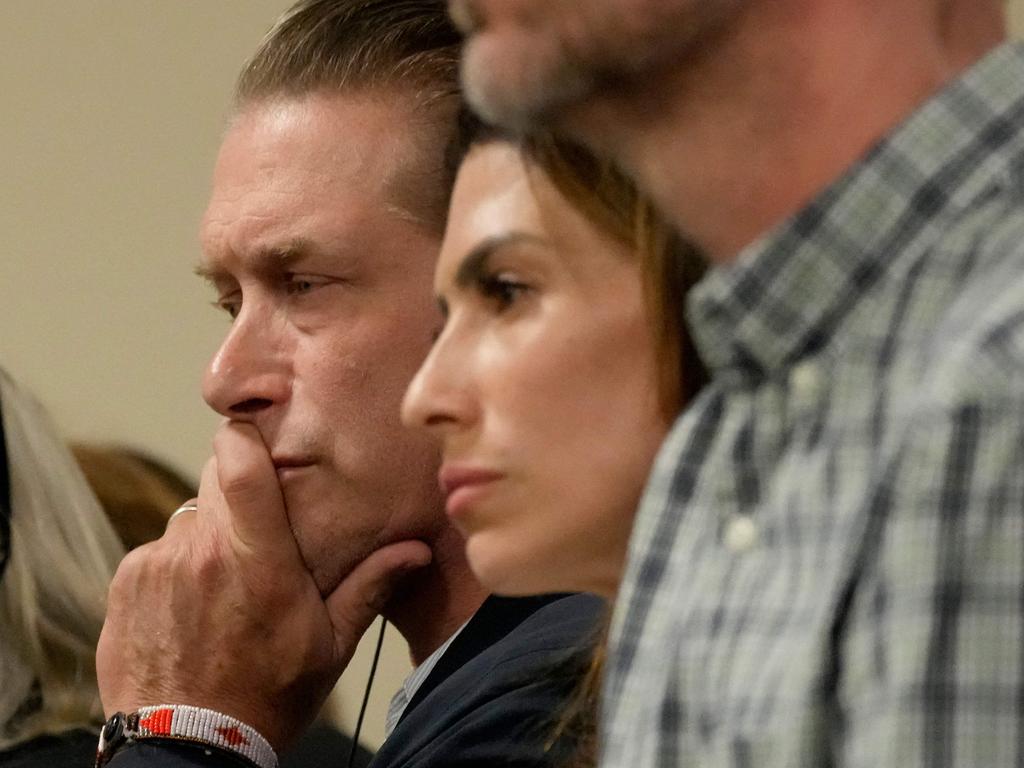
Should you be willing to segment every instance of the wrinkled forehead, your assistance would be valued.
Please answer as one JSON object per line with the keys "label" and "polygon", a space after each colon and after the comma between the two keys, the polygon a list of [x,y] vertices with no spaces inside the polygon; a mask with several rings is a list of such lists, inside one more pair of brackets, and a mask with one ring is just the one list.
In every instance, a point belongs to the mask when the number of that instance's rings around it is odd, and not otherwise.
{"label": "wrinkled forehead", "polygon": [[443,228],[448,191],[443,169],[444,150],[450,130],[442,108],[426,109],[412,95],[378,90],[337,93],[318,93],[260,101],[243,106],[230,123],[217,160],[210,203],[204,223],[216,222],[224,213],[259,216],[279,210],[287,216],[310,211],[292,210],[297,206],[334,205],[334,215],[344,215],[341,205],[374,205],[415,221],[440,233]]}

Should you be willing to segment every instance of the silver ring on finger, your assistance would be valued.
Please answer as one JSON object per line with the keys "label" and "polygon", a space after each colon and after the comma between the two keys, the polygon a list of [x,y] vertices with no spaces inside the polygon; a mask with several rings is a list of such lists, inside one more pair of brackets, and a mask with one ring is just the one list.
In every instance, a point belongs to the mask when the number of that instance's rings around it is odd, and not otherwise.
{"label": "silver ring on finger", "polygon": [[194,503],[185,503],[175,510],[170,516],[167,521],[167,526],[168,528],[173,520],[182,513],[198,511],[198,506]]}

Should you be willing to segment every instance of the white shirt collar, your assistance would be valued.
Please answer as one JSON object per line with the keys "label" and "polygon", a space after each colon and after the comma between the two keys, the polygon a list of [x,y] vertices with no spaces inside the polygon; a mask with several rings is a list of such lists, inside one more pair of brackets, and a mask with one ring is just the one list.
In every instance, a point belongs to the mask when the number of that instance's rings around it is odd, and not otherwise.
{"label": "white shirt collar", "polygon": [[385,725],[385,739],[390,736],[408,705],[443,655],[469,622],[467,619],[450,637],[407,676],[402,685],[392,698],[387,713]]}

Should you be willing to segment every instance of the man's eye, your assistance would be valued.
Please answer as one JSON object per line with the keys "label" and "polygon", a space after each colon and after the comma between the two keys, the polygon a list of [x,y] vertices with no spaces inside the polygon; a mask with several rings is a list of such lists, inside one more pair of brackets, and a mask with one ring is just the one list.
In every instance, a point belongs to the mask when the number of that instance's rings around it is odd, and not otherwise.
{"label": "man's eye", "polygon": [[288,293],[292,295],[306,293],[313,289],[314,285],[311,281],[305,280],[292,280],[288,282],[287,287]]}
{"label": "man's eye", "polygon": [[212,302],[213,307],[227,314],[233,320],[237,318],[241,309],[241,301],[233,298],[223,298]]}
{"label": "man's eye", "polygon": [[326,284],[327,280],[319,279],[313,277],[289,275],[286,282],[286,290],[289,295],[300,295],[308,293]]}
{"label": "man's eye", "polygon": [[479,283],[479,290],[482,296],[495,304],[500,312],[510,308],[525,293],[531,289],[524,283],[515,280],[501,274],[480,277]]}

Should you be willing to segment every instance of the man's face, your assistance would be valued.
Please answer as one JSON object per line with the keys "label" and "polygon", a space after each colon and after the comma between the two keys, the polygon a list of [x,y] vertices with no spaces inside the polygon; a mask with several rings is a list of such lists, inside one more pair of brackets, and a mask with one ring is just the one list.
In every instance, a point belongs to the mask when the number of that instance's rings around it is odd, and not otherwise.
{"label": "man's face", "polygon": [[569,108],[586,102],[601,90],[618,91],[650,76],[652,71],[681,60],[712,33],[722,27],[746,2],[741,0],[449,0],[452,16],[469,37],[463,60],[463,79],[469,99],[487,119],[508,125],[523,126],[555,120]]}
{"label": "man's face", "polygon": [[214,286],[218,304],[233,318],[225,340],[207,368],[203,386],[205,400],[222,415],[256,424],[275,463],[296,540],[321,590],[331,590],[351,568],[382,544],[411,537],[433,540],[445,524],[436,476],[438,455],[427,438],[401,428],[398,409],[406,386],[427,352],[440,321],[430,287],[439,244],[438,226],[416,210],[415,178],[431,178],[426,152],[414,144],[415,131],[395,127],[423,125],[412,112],[411,99],[378,95],[317,95],[250,105],[233,122],[221,148],[201,232],[203,255],[200,270]]}

